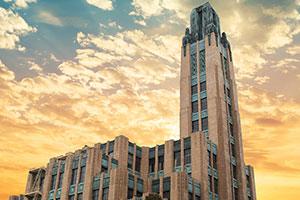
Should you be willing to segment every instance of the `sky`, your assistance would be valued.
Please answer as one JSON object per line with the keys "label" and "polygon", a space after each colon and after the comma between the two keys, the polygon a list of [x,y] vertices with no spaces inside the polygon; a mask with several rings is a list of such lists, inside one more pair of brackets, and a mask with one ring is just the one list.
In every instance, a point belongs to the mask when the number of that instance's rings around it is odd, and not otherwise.
{"label": "sky", "polygon": [[[189,22],[191,9],[207,1],[199,0],[0,0],[0,200],[6,200],[9,194],[24,193],[28,169],[43,166],[52,158],[88,145],[109,140],[121,134],[140,145],[153,145],[179,137],[179,80],[181,39]],[[300,59],[300,0],[215,0],[210,2],[220,17],[222,31],[226,32],[232,47],[239,97],[239,101],[246,163],[254,166],[258,200],[272,200],[276,199],[295,200],[300,199]]]}

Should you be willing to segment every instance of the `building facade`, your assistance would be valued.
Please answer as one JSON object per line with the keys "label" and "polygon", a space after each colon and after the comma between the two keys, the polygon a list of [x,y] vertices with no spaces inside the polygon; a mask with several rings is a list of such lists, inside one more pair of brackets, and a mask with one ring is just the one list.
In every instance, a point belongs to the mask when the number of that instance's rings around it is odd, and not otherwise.
{"label": "building facade", "polygon": [[[236,86],[230,44],[227,39],[225,33],[221,33],[218,15],[208,2],[192,10],[190,28],[187,28],[182,42],[180,90],[180,140],[167,140],[164,144],[151,147],[139,146],[131,142],[124,136],[119,136],[113,140],[100,144],[96,144],[92,147],[87,146],[72,153],[50,159],[46,167],[33,169],[29,171],[24,199],[29,200],[112,200],[144,199],[149,193],[158,193],[163,199],[180,200],[255,200],[256,196],[253,167],[244,164],[242,139]],[[20,199],[15,195],[9,199]]]}

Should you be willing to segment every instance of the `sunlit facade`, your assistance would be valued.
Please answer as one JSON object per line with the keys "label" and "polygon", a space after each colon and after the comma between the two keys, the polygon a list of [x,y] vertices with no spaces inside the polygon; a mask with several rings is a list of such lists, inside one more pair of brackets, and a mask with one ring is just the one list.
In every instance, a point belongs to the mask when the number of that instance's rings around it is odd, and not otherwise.
{"label": "sunlit facade", "polygon": [[[50,159],[46,167],[33,169],[29,171],[24,199],[31,200],[79,200],[83,199],[102,200],[111,200],[144,199],[149,193],[159,193],[163,199],[182,200],[208,200],[212,199],[233,200],[251,200],[256,198],[253,167],[245,165],[244,161],[239,112],[238,107],[237,92],[233,68],[231,49],[225,33],[221,34],[219,18],[210,4],[206,3],[192,11],[190,28],[187,28],[182,43],[180,91],[180,140],[168,140],[163,144],[152,147],[139,146],[131,142],[124,136],[119,136],[111,141],[96,144],[92,147],[86,146],[72,153]],[[21,199],[15,195],[9,199]]]}

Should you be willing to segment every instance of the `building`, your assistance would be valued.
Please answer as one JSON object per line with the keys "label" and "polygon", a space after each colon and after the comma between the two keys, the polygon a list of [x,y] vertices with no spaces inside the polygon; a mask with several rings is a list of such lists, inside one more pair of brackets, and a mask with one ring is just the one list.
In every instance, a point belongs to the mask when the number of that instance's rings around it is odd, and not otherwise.
{"label": "building", "polygon": [[133,199],[137,200],[144,199],[150,193],[159,193],[163,199],[180,200],[207,200],[211,199],[232,200],[248,200],[256,198],[253,168],[244,164],[242,139],[236,87],[230,44],[227,39],[225,33],[221,33],[218,15],[208,2],[192,10],[190,29],[187,28],[182,43],[180,91],[180,140],[168,140],[163,144],[152,147],[139,146],[131,142],[124,136],[119,136],[113,140],[100,144],[96,144],[92,147],[87,146],[72,153],[68,153],[63,156],[52,158],[45,168],[33,169],[29,171],[25,193],[25,200],[79,200],[83,199],[102,200],[122,200]]}

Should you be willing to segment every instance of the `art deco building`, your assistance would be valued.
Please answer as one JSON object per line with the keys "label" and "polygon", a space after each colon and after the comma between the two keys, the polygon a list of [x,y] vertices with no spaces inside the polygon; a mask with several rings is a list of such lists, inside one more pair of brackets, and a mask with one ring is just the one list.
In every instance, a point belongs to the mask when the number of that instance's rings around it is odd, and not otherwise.
{"label": "art deco building", "polygon": [[29,171],[25,193],[25,199],[30,200],[122,200],[133,199],[137,200],[144,199],[150,193],[158,193],[163,199],[180,200],[245,200],[256,199],[253,167],[245,165],[244,159],[241,130],[237,93],[231,49],[225,33],[221,34],[219,18],[217,14],[210,4],[206,4],[192,10],[191,16],[190,27],[186,29],[182,44],[180,90],[180,140],[168,140],[163,144],[152,147],[144,147],[131,142],[124,136],[119,136],[112,141],[96,144],[92,147],[87,146],[72,153],[50,159],[46,167],[33,169]]}

